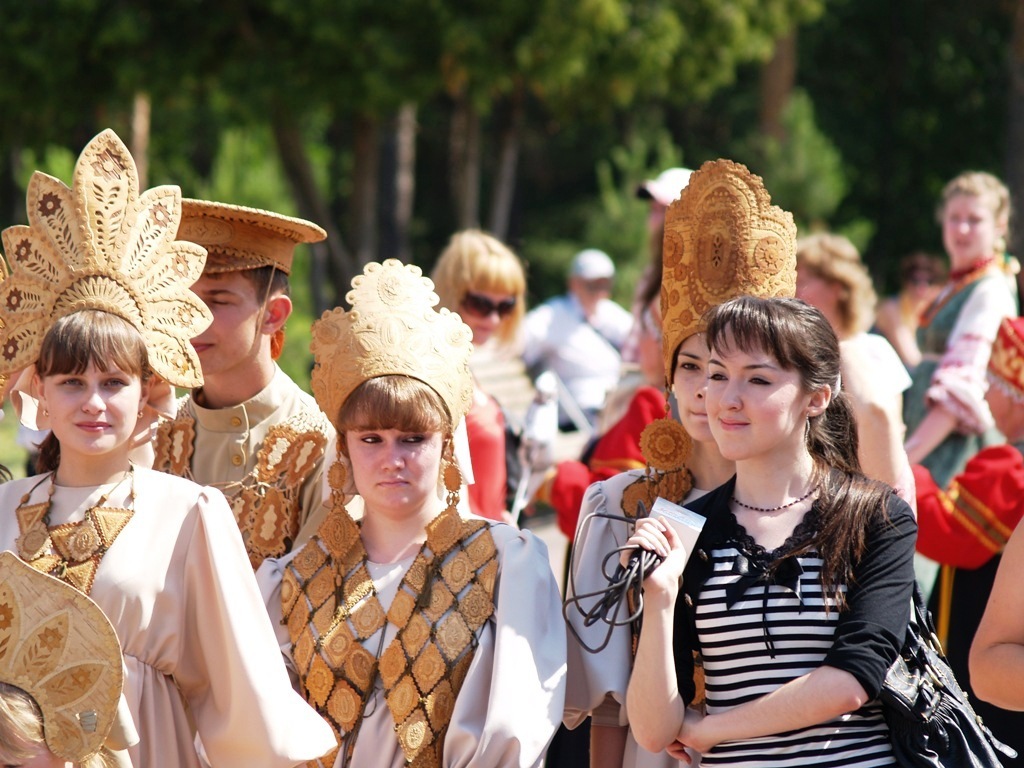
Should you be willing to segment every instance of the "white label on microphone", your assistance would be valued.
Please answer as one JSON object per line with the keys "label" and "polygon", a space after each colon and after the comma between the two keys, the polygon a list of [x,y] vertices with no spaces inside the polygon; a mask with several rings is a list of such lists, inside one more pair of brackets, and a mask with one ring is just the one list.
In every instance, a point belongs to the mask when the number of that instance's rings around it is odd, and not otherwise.
{"label": "white label on microphone", "polygon": [[704,517],[659,496],[655,501],[650,513],[650,518],[659,517],[672,526],[684,545],[688,559],[694,548],[698,537],[706,521]]}

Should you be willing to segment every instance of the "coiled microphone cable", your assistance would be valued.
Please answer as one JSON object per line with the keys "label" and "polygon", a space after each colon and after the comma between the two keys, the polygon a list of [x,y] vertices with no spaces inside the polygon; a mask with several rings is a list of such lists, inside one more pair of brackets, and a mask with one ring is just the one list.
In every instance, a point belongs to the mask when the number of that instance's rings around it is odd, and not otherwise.
{"label": "coiled microphone cable", "polygon": [[[607,553],[602,562],[602,571],[608,586],[592,592],[577,595],[574,578],[576,550],[574,548],[568,572],[567,595],[563,603],[563,615],[570,630],[584,649],[591,653],[598,653],[607,647],[616,627],[632,624],[640,619],[643,609],[642,586],[644,580],[664,559],[652,551],[637,546],[622,546],[614,549]],[[583,627],[590,627],[602,621],[608,626],[602,644],[595,647],[589,646],[576,630],[569,618],[570,610],[576,610],[583,618]],[[635,518],[600,512],[591,513],[581,523],[577,537],[579,541],[585,540],[585,532],[596,517],[616,521],[635,527],[637,520],[647,516],[642,504],[640,514]],[[624,551],[632,552],[627,564],[622,566],[619,555]],[[615,570],[609,573],[609,561],[614,558]],[[637,606],[632,613],[628,613],[630,604]],[[621,615],[625,609],[628,615]]]}

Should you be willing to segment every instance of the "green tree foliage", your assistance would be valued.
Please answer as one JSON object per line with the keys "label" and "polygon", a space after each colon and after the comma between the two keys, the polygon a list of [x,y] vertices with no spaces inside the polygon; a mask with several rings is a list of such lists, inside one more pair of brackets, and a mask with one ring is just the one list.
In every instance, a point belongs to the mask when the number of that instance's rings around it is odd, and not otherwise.
{"label": "green tree foliage", "polygon": [[[775,203],[793,214],[800,231],[828,229],[830,221],[849,189],[842,157],[835,145],[817,126],[813,105],[805,91],[797,89],[792,95],[782,117],[784,138],[780,139],[754,131],[734,146],[735,157],[762,175]],[[865,232],[863,223],[855,228],[858,245],[863,246],[870,234],[870,224],[866,222],[868,228]]]}
{"label": "green tree foliage", "polygon": [[799,80],[813,100],[819,125],[842,154],[850,189],[832,223],[836,224],[867,218],[877,229],[864,254],[877,276],[894,288],[896,265],[903,254],[923,248],[941,253],[941,237],[933,215],[942,185],[962,170],[986,170],[1002,176],[1006,148],[1007,48],[1011,27],[1007,5],[1000,0],[980,0],[974,3],[937,3],[924,0],[831,0],[827,15],[801,32]]}

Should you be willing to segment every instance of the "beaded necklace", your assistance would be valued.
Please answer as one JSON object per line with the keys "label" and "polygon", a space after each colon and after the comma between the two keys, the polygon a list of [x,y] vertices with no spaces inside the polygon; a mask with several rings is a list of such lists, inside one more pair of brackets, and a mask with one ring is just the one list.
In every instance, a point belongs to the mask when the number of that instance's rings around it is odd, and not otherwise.
{"label": "beaded necklace", "polygon": [[818,489],[818,485],[814,485],[802,496],[787,503],[771,507],[761,507],[747,504],[739,500],[733,495],[730,499],[738,505],[750,510],[763,513],[774,513],[794,506],[804,501],[813,495]]}
{"label": "beaded necklace", "polygon": [[[101,559],[133,516],[135,494],[134,465],[130,465],[124,476],[99,498],[96,504],[86,510],[83,521],[49,526],[52,501],[56,488],[54,471],[39,480],[20,500],[16,513],[20,534],[16,544],[20,557],[39,571],[50,574],[75,587],[85,594],[89,595]],[[107,498],[127,480],[130,484],[126,508],[106,507]],[[50,483],[46,501],[28,506],[32,493],[47,479]]]}

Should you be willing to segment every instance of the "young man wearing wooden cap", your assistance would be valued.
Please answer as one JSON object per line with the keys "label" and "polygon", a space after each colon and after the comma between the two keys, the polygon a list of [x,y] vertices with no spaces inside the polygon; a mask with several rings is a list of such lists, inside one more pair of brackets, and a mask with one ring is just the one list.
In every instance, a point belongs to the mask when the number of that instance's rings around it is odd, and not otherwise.
{"label": "young man wearing wooden cap", "polygon": [[323,240],[327,233],[310,222],[262,210],[214,202],[185,199],[178,239],[200,244],[209,251],[206,268],[192,289],[212,311],[214,323],[192,342],[201,362],[205,384],[179,400],[175,418],[161,425],[156,442],[155,468],[221,489],[230,502],[254,570],[268,557],[278,557],[291,550],[302,523],[320,507],[323,454],[334,430],[313,399],[279,368],[275,361],[283,346],[284,326],[292,310],[287,286],[295,245]]}

